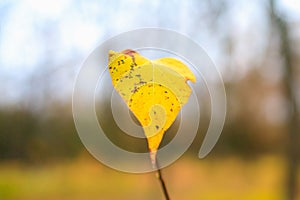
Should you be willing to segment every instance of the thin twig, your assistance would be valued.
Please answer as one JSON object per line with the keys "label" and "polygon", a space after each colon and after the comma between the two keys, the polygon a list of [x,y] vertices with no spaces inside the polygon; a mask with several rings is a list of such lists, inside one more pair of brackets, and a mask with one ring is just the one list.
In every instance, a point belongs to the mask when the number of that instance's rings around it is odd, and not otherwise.
{"label": "thin twig", "polygon": [[159,180],[161,184],[161,186],[163,190],[164,195],[166,200],[170,200],[170,199],[165,183],[163,178],[162,175],[160,168],[159,169],[158,161],[156,160],[157,176],[157,177]]}

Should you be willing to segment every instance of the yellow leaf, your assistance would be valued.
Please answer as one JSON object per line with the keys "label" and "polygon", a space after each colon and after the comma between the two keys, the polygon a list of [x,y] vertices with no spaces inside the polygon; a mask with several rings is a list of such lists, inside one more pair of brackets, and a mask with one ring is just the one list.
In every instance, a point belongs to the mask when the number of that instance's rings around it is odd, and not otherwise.
{"label": "yellow leaf", "polygon": [[182,106],[187,102],[191,92],[191,87],[186,83],[189,79],[193,82],[197,81],[194,75],[188,67],[180,61],[174,58],[163,58],[151,61],[132,50],[126,50],[119,52],[109,51],[109,69],[113,85],[116,90],[121,96],[129,108],[138,120],[142,126],[147,139],[152,163],[155,164],[156,157],[156,153],[165,132],[172,124],[176,118]]}

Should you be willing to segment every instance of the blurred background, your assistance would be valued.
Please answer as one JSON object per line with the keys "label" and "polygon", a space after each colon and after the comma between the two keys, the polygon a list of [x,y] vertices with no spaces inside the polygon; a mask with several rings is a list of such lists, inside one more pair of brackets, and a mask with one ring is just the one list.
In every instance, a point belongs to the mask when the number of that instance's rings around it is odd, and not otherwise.
{"label": "blurred background", "polygon": [[[229,0],[199,1],[195,0],[179,1],[147,1],[129,0],[125,1],[69,0],[54,1],[46,0],[39,1],[31,0],[18,1],[0,0],[0,174],[0,200],[19,199],[25,200],[46,199],[163,199],[159,183],[153,173],[135,175],[118,172],[104,166],[89,155],[80,141],[73,122],[71,106],[71,99],[73,84],[82,62],[97,45],[109,38],[122,32],[144,27],[156,27],[172,29],[189,36],[205,49],[222,74],[227,92],[228,106],[227,118],[223,132],[214,150],[204,160],[199,160],[197,155],[203,136],[200,131],[195,142],[186,154],[176,162],[162,171],[172,199],[205,199],[222,200],[227,199],[258,200],[300,200],[300,175],[298,162],[300,154],[299,122],[300,84],[300,2],[296,0],[269,0],[237,1]],[[117,135],[113,136],[118,143],[126,144],[127,140]]]}

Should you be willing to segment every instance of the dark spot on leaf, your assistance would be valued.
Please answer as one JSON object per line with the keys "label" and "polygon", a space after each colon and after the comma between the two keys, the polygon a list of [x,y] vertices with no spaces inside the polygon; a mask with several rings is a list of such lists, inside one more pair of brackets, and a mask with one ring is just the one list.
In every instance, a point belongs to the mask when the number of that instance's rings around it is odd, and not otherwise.
{"label": "dark spot on leaf", "polygon": [[171,107],[170,111],[173,112],[173,109]]}
{"label": "dark spot on leaf", "polygon": [[133,90],[130,91],[133,93],[134,93],[138,91],[138,88],[135,86]]}
{"label": "dark spot on leaf", "polygon": [[157,124],[156,127],[157,131],[159,128],[159,126]]}

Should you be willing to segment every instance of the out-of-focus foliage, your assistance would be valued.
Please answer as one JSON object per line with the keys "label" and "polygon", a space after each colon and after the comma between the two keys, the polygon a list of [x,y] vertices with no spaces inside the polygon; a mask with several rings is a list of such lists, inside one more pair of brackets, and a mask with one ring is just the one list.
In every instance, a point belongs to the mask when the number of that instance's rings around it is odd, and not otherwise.
{"label": "out-of-focus foliage", "polygon": [[32,162],[41,162],[69,157],[74,157],[82,147],[79,139],[76,133],[71,112],[64,106],[58,106],[55,109],[42,116],[29,110],[22,109],[6,110],[2,110],[0,113],[0,128],[1,132],[0,137],[0,159],[5,160],[9,159],[16,160],[20,160]]}
{"label": "out-of-focus foliage", "polygon": [[[71,109],[71,99],[72,87],[81,63],[91,50],[104,40],[119,33],[142,27],[154,27],[167,28],[186,34],[201,45],[216,64],[224,79],[228,102],[226,123],[219,141],[207,159],[214,158],[211,162],[221,167],[210,190],[201,193],[215,199],[227,199],[210,195],[230,182],[233,186],[233,194],[228,194],[228,199],[239,197],[247,199],[272,199],[284,196],[283,186],[287,185],[282,178],[287,167],[283,164],[286,157],[292,163],[297,161],[287,153],[293,133],[299,138],[299,122],[294,120],[293,114],[297,113],[296,107],[300,105],[300,13],[300,5],[298,0],[274,0],[275,5],[271,10],[270,1],[252,0],[234,1],[230,0],[200,1],[196,0],[178,1],[139,1],[133,0],[125,1],[71,0],[53,1],[36,1],[32,0],[16,1],[0,0],[0,159],[1,163],[11,160],[40,163],[45,161],[62,160],[78,156],[84,149],[75,130]],[[109,131],[108,137],[120,147],[131,151],[146,152],[146,141],[123,134],[114,121],[109,107],[104,107],[104,120],[100,122],[104,129]],[[198,184],[203,189],[210,178],[207,174],[214,172],[210,166],[198,169],[205,171],[196,178],[193,174],[202,173],[198,171],[181,170],[180,175],[175,172],[169,176],[171,181],[181,186],[174,186],[172,192],[181,191],[182,187],[188,189]],[[209,103],[203,109],[198,136],[189,150],[195,158],[209,123],[210,116],[208,110]],[[0,198],[3,191],[9,194],[17,194],[5,181],[14,180],[14,174],[23,175],[18,168],[3,179],[5,173],[1,173],[0,188]],[[221,158],[232,154],[249,158],[257,164],[250,169],[248,164],[241,164],[236,160],[223,167]],[[239,195],[241,185],[245,187],[260,186],[267,182],[269,194],[261,192],[256,188],[247,191],[247,195]],[[168,143],[174,136],[179,124],[176,120],[165,135],[161,145]],[[273,160],[261,161],[253,159],[266,154],[274,154],[281,156]],[[75,189],[81,188],[80,182],[84,177],[74,175],[79,173],[76,168],[69,181],[77,180],[79,184]],[[37,180],[31,177],[32,172],[28,172],[28,176],[21,180]],[[46,173],[40,173],[47,180],[50,173],[48,168]],[[299,155],[299,149],[290,148],[288,152],[295,151]],[[289,170],[296,174],[296,165]],[[64,176],[66,171],[62,170],[58,176]],[[198,193],[190,197],[198,199]],[[294,70],[290,74],[287,66]],[[294,139],[293,146],[300,140]],[[292,130],[292,123],[298,125]],[[247,176],[242,179],[237,174]],[[181,176],[175,181],[171,178]],[[257,182],[263,176],[262,183]],[[197,188],[190,192],[199,192]],[[187,184],[196,181],[192,186]],[[2,168],[6,171],[10,166]],[[249,173],[243,174],[248,169]],[[186,177],[191,177],[187,182]],[[13,184],[21,182],[17,180]]]}
{"label": "out-of-focus foliage", "polygon": [[[74,63],[79,63],[98,42],[121,31],[148,26],[155,26],[177,30],[187,34],[205,48],[217,65],[224,78],[228,101],[228,112],[224,130],[213,154],[224,153],[244,154],[250,156],[263,152],[282,153],[286,142],[287,124],[287,101],[283,89],[283,71],[279,45],[280,37],[271,27],[268,3],[260,1],[245,2],[217,1],[187,1],[176,4],[161,1],[121,3],[91,1],[78,1],[75,5],[68,1],[44,4],[29,0],[21,3],[6,1],[0,3],[1,14],[0,49],[1,54],[0,65],[1,90],[0,143],[0,159],[15,159],[36,160],[74,155],[83,147],[80,143],[73,124],[70,106],[72,87],[79,66]],[[299,26],[299,16],[296,11],[297,5],[292,6],[287,2],[277,1],[277,12],[287,20],[293,52],[293,66],[299,65]],[[123,140],[137,144],[126,148],[141,149],[145,141],[123,136],[111,118],[105,122],[105,126],[113,132],[109,137],[122,146]],[[199,133],[191,149],[194,153],[198,150],[207,127],[209,116],[204,114],[201,119]],[[147,8],[148,14],[152,16],[152,22],[141,12],[142,8]],[[295,70],[295,85],[299,84],[299,70]],[[174,135],[168,133],[163,142],[169,141]],[[299,104],[299,93],[296,89],[296,97]],[[128,18],[124,18],[125,13]]]}

